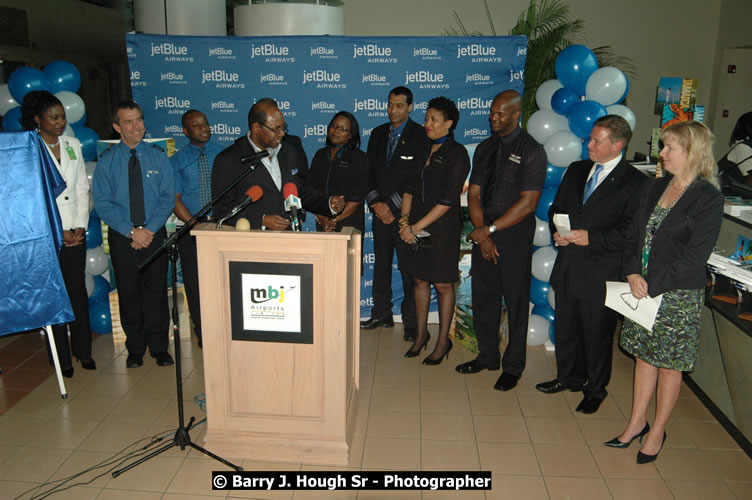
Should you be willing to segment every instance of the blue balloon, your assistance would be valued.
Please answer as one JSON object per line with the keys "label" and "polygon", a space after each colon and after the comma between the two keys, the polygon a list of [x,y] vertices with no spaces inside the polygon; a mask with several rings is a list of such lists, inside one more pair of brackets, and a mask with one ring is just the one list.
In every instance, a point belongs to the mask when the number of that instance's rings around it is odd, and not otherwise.
{"label": "blue balloon", "polygon": [[586,139],[583,143],[582,148],[582,152],[581,157],[584,161],[589,159],[589,154],[588,147],[589,139]]}
{"label": "blue balloon", "polygon": [[586,100],[575,104],[568,117],[569,126],[572,132],[577,136],[583,139],[589,138],[590,134],[597,119],[608,114],[606,108],[598,102],[590,100]]}
{"label": "blue balloon", "polygon": [[536,278],[531,276],[530,296],[530,300],[534,305],[539,306],[548,305],[547,297],[550,286],[549,282],[544,282],[536,279]]}
{"label": "blue balloon", "polygon": [[87,249],[95,248],[103,244],[100,219],[93,210],[90,216],[87,230],[85,234],[86,246]]}
{"label": "blue balloon", "polygon": [[89,304],[89,318],[91,330],[99,334],[105,334],[112,333],[112,323],[110,311],[109,299],[102,299]]}
{"label": "blue balloon", "polygon": [[21,107],[17,106],[7,111],[3,117],[2,122],[3,130],[7,132],[20,131],[24,130],[20,122],[21,114]]}
{"label": "blue balloon", "polygon": [[549,186],[551,187],[546,187],[542,190],[536,210],[535,215],[540,219],[546,222],[549,222],[548,210],[553,201],[558,190],[558,186]]}
{"label": "blue balloon", "polygon": [[557,57],[555,63],[555,72],[558,79],[564,87],[568,87],[577,93],[577,95],[582,96],[586,94],[586,86],[588,78],[598,69],[597,59],[594,53],[587,47],[583,45],[571,45],[560,52]]}
{"label": "blue balloon", "polygon": [[80,127],[85,125],[88,118],[88,117],[85,111],[81,119],[74,123],[70,123],[71,126],[75,128],[76,127]]}
{"label": "blue balloon", "polygon": [[615,104],[620,104],[624,101],[627,96],[629,92],[629,80],[627,77],[626,86],[626,87],[623,95],[617,100]]}
{"label": "blue balloon", "polygon": [[532,310],[531,314],[536,314],[545,318],[549,321],[553,323],[555,318],[555,313],[553,309],[547,304],[543,305],[535,305]]}
{"label": "blue balloon", "polygon": [[22,67],[15,70],[10,76],[8,82],[8,88],[13,98],[19,103],[23,103],[23,98],[29,91],[44,90],[49,90],[50,86],[47,77],[39,70],[29,67]]}
{"label": "blue balloon", "polygon": [[58,60],[47,64],[43,70],[43,73],[49,81],[50,87],[49,91],[53,94],[62,91],[69,91],[75,93],[79,90],[81,83],[81,76],[79,71],[72,63],[62,60]]}
{"label": "blue balloon", "polygon": [[82,150],[85,161],[92,161],[96,160],[96,145],[100,138],[96,132],[90,128],[83,126],[77,126],[79,125],[73,127],[76,137],[81,143]]}
{"label": "blue balloon", "polygon": [[94,303],[103,300],[109,304],[108,296],[110,291],[110,284],[102,275],[93,276],[94,282],[94,289],[91,296],[89,298],[89,305]]}
{"label": "blue balloon", "polygon": [[568,167],[558,167],[554,166],[549,162],[547,166],[546,177],[544,183],[544,187],[558,187],[567,168]]}
{"label": "blue balloon", "polygon": [[574,105],[581,100],[574,90],[564,87],[557,90],[552,96],[551,101],[552,109],[558,114],[566,116],[570,113]]}

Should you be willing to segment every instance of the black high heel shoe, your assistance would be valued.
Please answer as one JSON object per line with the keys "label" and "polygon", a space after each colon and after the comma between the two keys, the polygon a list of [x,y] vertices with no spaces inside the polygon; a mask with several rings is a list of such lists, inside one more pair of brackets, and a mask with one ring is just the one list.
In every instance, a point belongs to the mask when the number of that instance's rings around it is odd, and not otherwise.
{"label": "black high heel shoe", "polygon": [[623,442],[618,439],[618,436],[609,441],[603,443],[608,447],[618,448],[622,449],[627,448],[631,445],[631,442],[638,438],[640,442],[642,442],[642,438],[648,433],[650,428],[649,423],[646,422],[645,426],[639,433],[635,435],[627,442]]}
{"label": "black high heel shoe", "polygon": [[85,360],[79,360],[81,359],[77,360],[80,362],[83,369],[90,370],[96,370],[96,364],[94,360],[93,359]]}
{"label": "black high heel shoe", "polygon": [[425,340],[422,345],[418,347],[418,349],[414,351],[411,349],[405,352],[404,357],[406,358],[410,358],[417,357],[420,353],[420,351],[425,349],[427,348],[427,344],[429,341],[431,337],[430,332],[428,332]]}
{"label": "black high heel shoe", "polygon": [[661,448],[656,454],[652,455],[645,454],[640,451],[638,451],[636,459],[636,464],[646,464],[655,461],[663,446],[667,437],[665,430],[662,441]]}
{"label": "black high heel shoe", "polygon": [[431,359],[430,356],[425,358],[422,362],[422,364],[427,365],[438,365],[444,360],[442,359],[448,358],[449,352],[453,349],[453,344],[450,339],[448,346],[446,350],[439,358],[435,359]]}

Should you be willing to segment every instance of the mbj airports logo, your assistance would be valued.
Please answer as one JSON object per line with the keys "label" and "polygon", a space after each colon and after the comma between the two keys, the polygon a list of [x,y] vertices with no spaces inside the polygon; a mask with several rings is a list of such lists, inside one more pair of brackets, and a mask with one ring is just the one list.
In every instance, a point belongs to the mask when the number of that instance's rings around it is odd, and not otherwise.
{"label": "mbj airports logo", "polygon": [[316,55],[320,59],[339,59],[335,52],[335,49],[323,46],[317,46],[315,47],[311,47],[310,51],[310,55],[315,57]]}
{"label": "mbj airports logo", "polygon": [[252,44],[250,53],[251,59],[259,58],[268,63],[294,63],[296,58],[290,55],[289,47],[279,45],[272,43],[267,43],[259,45]]}
{"label": "mbj airports logo", "polygon": [[347,88],[347,84],[341,81],[341,74],[336,72],[332,73],[326,70],[320,69],[319,70],[307,71],[303,70],[303,84],[314,83],[316,88],[322,88],[343,89]]}
{"label": "mbj airports logo", "polygon": [[173,62],[194,62],[194,57],[189,55],[189,50],[187,46],[178,45],[171,42],[166,42],[158,44],[151,43],[151,57],[162,56],[162,61]]}
{"label": "mbj airports logo", "polygon": [[216,57],[217,59],[232,60],[238,59],[233,53],[233,50],[228,48],[221,47],[208,48],[208,53],[210,57]]}
{"label": "mbj airports logo", "polygon": [[172,96],[165,96],[163,97],[155,97],[154,102],[154,110],[166,109],[168,114],[182,114],[186,111],[191,108],[191,103],[190,99],[185,99]]}
{"label": "mbj airports logo", "polygon": [[366,57],[368,63],[398,63],[398,58],[392,56],[392,48],[379,46],[380,45],[372,43],[370,44],[353,44],[353,58]]}
{"label": "mbj airports logo", "polygon": [[161,72],[160,75],[160,82],[165,82],[165,80],[168,84],[177,85],[186,85],[187,81],[183,74],[174,72]]}
{"label": "mbj airports logo", "polygon": [[485,62],[502,63],[502,57],[496,55],[497,51],[496,46],[488,46],[478,43],[471,44],[463,45],[457,44],[457,59],[466,58],[471,58],[471,62]]}
{"label": "mbj airports logo", "polygon": [[413,57],[418,57],[424,60],[440,60],[442,59],[438,52],[438,50],[426,47],[422,47],[418,48],[413,48]]}
{"label": "mbj airports logo", "polygon": [[216,69],[216,70],[202,71],[201,85],[203,85],[208,83],[218,89],[245,89],[245,83],[239,82],[240,78],[238,73],[230,72],[220,69]]}
{"label": "mbj airports logo", "polygon": [[299,333],[301,329],[300,300],[300,276],[287,275],[243,274],[241,281],[243,304],[243,329],[250,330],[289,332]]}
{"label": "mbj airports logo", "polygon": [[426,70],[412,72],[406,71],[404,84],[407,85],[418,83],[418,87],[422,89],[448,89],[450,85],[444,83],[445,75],[441,73],[436,73]]}
{"label": "mbj airports logo", "polygon": [[387,117],[387,102],[372,98],[368,98],[366,99],[355,99],[354,101],[353,112],[367,112],[367,116],[372,117]]}

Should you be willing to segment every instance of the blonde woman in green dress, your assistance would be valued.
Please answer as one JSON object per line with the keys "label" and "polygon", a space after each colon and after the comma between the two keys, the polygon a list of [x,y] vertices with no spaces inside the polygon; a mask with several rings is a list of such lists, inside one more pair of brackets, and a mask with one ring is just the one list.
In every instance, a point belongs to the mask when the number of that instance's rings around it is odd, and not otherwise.
{"label": "blonde woman in green dress", "polygon": [[[665,426],[677,400],[682,380],[682,371],[692,371],[696,360],[706,280],[705,263],[717,240],[722,220],[724,199],[719,190],[716,175],[717,168],[712,155],[713,136],[705,124],[690,121],[675,124],[663,130],[660,136],[664,146],[660,153],[667,176],[650,182],[642,192],[641,203],[626,240],[623,272],[636,299],[664,294],[653,328],[648,330],[626,318],[621,334],[620,346],[635,357],[632,410],[629,422],[622,434],[603,444],[610,447],[627,448],[635,438],[643,444],[637,455],[637,464],[650,463],[656,459],[666,438]],[[651,427],[646,420],[646,410],[657,388],[657,404],[655,418]]]}

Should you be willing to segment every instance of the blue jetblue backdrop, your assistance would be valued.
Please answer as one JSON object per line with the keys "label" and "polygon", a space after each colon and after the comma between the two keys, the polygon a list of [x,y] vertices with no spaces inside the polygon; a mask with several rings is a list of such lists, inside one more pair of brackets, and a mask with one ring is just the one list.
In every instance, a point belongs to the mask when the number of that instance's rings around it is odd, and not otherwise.
{"label": "blue jetblue backdrop", "polygon": [[[247,112],[257,99],[270,96],[277,101],[292,134],[300,136],[309,158],[325,144],[328,123],[337,111],[352,111],[361,126],[362,150],[366,149],[371,130],[388,120],[386,107],[389,89],[399,85],[409,86],[414,95],[413,119],[421,124],[429,99],[442,95],[456,101],[461,117],[454,137],[464,145],[475,145],[490,135],[488,116],[493,96],[508,88],[522,93],[527,44],[526,37],[341,37],[315,36],[279,37],[187,37],[152,35],[126,35],[133,98],[143,107],[148,137],[174,137],[178,148],[186,143],[180,122],[181,114],[191,107],[203,111],[210,122],[214,141],[227,146],[247,131]],[[367,213],[361,305],[361,314],[368,317],[371,305],[373,258],[370,225],[371,216]],[[395,259],[393,286],[396,314],[402,295]]]}

